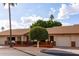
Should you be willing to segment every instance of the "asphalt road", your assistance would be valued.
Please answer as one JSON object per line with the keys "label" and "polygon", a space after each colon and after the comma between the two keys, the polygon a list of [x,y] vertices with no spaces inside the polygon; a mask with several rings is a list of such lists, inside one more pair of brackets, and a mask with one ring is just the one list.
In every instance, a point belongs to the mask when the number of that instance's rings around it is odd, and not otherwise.
{"label": "asphalt road", "polygon": [[19,51],[15,49],[7,47],[8,48],[0,48],[0,56],[32,56],[29,54],[25,53],[21,51]]}

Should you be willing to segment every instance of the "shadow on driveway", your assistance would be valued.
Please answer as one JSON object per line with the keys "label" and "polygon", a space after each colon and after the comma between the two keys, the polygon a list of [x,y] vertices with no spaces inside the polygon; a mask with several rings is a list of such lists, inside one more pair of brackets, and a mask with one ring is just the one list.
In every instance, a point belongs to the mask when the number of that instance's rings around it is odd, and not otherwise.
{"label": "shadow on driveway", "polygon": [[79,56],[79,54],[75,54],[71,52],[66,51],[54,50],[46,50],[44,49],[40,51],[40,52],[53,55],[60,56]]}
{"label": "shadow on driveway", "polygon": [[22,50],[15,48],[14,49],[24,53],[28,54],[32,56],[37,56],[28,52],[26,52]]}

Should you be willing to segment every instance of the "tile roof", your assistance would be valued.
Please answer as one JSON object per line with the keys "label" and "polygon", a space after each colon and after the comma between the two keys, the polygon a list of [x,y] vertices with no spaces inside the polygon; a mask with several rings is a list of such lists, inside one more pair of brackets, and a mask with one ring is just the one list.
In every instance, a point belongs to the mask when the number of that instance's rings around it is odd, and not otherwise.
{"label": "tile roof", "polygon": [[[29,30],[27,29],[12,29],[12,35],[23,35],[29,32]],[[9,30],[5,30],[7,31],[0,32],[0,35],[10,35],[10,31]]]}
{"label": "tile roof", "polygon": [[[63,34],[79,34],[79,25],[75,25],[71,26],[60,26],[51,28],[47,28],[48,34],[54,34],[52,35]],[[12,31],[12,35],[23,35],[28,33],[30,29],[13,29]],[[9,35],[9,30],[5,30],[7,31],[0,32],[0,36],[3,35]]]}
{"label": "tile roof", "polygon": [[50,28],[47,28],[48,33],[51,34],[79,34],[79,25],[75,25],[71,26],[62,26]]}

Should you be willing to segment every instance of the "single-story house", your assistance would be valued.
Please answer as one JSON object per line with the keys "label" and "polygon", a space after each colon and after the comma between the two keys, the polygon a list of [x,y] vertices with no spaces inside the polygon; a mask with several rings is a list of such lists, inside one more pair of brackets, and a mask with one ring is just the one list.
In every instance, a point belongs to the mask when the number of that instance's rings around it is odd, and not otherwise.
{"label": "single-story house", "polygon": [[79,25],[74,25],[72,26],[62,26],[50,28],[47,29],[49,34],[49,39],[53,41],[54,41],[55,44],[53,45],[57,46],[61,47],[59,46],[64,47],[79,47]]}
{"label": "single-story house", "polygon": [[[28,35],[27,35],[29,31],[29,29],[12,29],[12,40],[14,40],[18,43],[22,43],[21,44],[25,42],[25,44],[28,40]],[[4,45],[6,42],[7,41],[11,40],[10,39],[10,32],[11,31],[8,30],[0,32],[0,45]]]}
{"label": "single-story house", "polygon": [[[79,25],[75,25],[71,26],[60,26],[51,28],[47,28],[48,33],[49,35],[49,39],[48,39],[50,42],[51,43],[55,46],[62,47],[79,47]],[[15,40],[17,42],[22,42],[20,43],[26,42],[27,44],[28,40],[30,40],[28,37],[28,35],[29,29],[13,29],[12,32],[12,40]],[[5,44],[5,40],[6,41],[10,39],[9,36],[9,30],[1,32],[0,33],[0,44]]]}

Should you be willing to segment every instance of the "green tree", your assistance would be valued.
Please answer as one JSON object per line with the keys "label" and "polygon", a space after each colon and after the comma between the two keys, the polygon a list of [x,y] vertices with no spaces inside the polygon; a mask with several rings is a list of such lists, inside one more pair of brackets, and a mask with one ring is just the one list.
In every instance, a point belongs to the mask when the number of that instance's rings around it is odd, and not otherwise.
{"label": "green tree", "polygon": [[[8,3],[8,9],[9,17],[9,21],[10,33],[10,47],[12,47],[11,38],[12,38],[12,34],[11,23],[11,6],[15,6],[17,4],[13,3]],[[6,4],[7,3],[3,3],[4,7]]]}
{"label": "green tree", "polygon": [[46,23],[47,27],[48,28],[55,26],[53,25],[53,21],[51,20],[46,21],[47,25]]}
{"label": "green tree", "polygon": [[61,22],[55,21],[53,21],[53,27],[58,26],[62,26]]}
{"label": "green tree", "polygon": [[46,28],[46,21],[41,20],[39,19],[38,21],[32,24],[31,28],[35,27],[36,26],[40,26]]}
{"label": "green tree", "polygon": [[48,32],[45,28],[38,26],[31,28],[30,32],[29,36],[30,34],[30,39],[33,40],[37,40],[37,47],[39,47],[39,42],[42,40],[44,40],[48,39]]}
{"label": "green tree", "polygon": [[38,21],[32,24],[31,27],[32,28],[36,26],[40,26],[45,28],[49,28],[57,26],[62,26],[62,23],[57,21],[47,20],[49,21],[38,20]]}
{"label": "green tree", "polygon": [[55,27],[58,26],[62,26],[61,22],[49,20],[47,22],[47,28]]}
{"label": "green tree", "polygon": [[36,22],[31,25],[31,29],[32,28],[36,26],[40,26],[45,28],[49,28],[57,26],[62,26],[62,23],[57,21],[52,20],[54,19],[54,17],[51,13],[49,20],[47,21],[40,20],[40,19]]}

